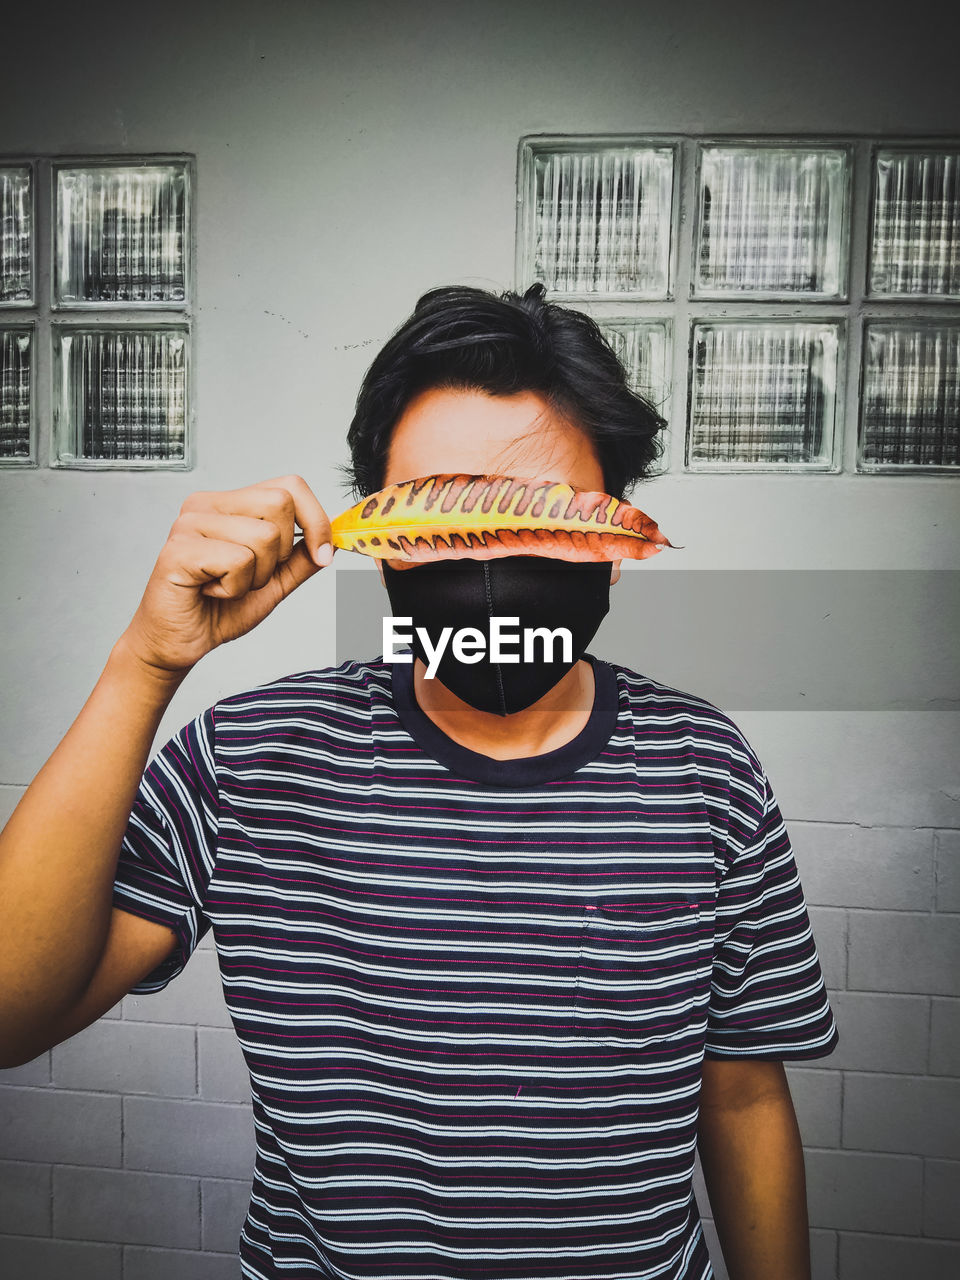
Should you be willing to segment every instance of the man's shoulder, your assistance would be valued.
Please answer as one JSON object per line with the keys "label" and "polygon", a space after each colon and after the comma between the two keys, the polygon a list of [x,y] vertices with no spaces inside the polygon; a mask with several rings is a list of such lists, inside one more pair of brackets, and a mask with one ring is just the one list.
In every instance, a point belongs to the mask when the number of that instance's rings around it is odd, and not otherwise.
{"label": "man's shoulder", "polygon": [[626,698],[635,726],[639,728],[657,728],[704,737],[713,742],[722,741],[735,750],[754,759],[754,753],[742,731],[730,715],[704,697],[679,688],[637,671],[620,662],[605,660],[616,672],[622,700]]}
{"label": "man's shoulder", "polygon": [[281,721],[305,715],[322,718],[329,716],[367,717],[373,703],[392,703],[390,667],[380,658],[367,660],[347,659],[338,665],[293,672],[218,700],[211,709],[216,723],[255,720],[261,729],[270,721]]}

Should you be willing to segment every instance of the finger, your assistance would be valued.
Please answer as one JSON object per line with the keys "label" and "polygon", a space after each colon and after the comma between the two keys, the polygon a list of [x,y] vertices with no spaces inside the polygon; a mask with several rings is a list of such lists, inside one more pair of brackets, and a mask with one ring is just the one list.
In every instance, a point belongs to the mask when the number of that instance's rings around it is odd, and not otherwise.
{"label": "finger", "polygon": [[[283,538],[280,530],[272,520],[234,515],[225,515],[208,510],[185,513],[178,518],[174,528],[190,535],[199,535],[248,547],[256,557],[256,565],[252,586],[255,590],[266,584],[274,574],[277,564],[282,558],[280,554]],[[290,546],[292,551],[292,527],[291,523]]]}
{"label": "finger", "polygon": [[329,518],[316,496],[300,475],[291,475],[262,483],[268,487],[279,486],[292,496],[297,524],[303,530],[309,553],[318,565],[329,564],[333,556],[332,535]]}
{"label": "finger", "polygon": [[[295,547],[287,561],[278,563],[274,574],[263,587],[248,590],[249,599],[265,606],[264,613],[271,611],[274,607],[305,581],[321,571],[321,567],[314,561],[309,552],[305,541],[301,541]],[[214,590],[215,584],[210,584],[202,589],[205,594],[218,595],[222,593]]]}
{"label": "finger", "polygon": [[309,551],[307,542],[303,540],[295,546],[292,554],[288,560],[278,565],[275,580],[279,588],[279,598],[283,599],[304,582],[321,571],[322,566],[317,563]]}
{"label": "finger", "polygon": [[215,491],[198,491],[188,496],[181,508],[180,517],[209,514],[233,515],[268,521],[277,527],[281,534],[279,558],[284,559],[291,554],[295,536],[295,513],[293,497],[288,491],[277,488],[250,486],[237,490]]}
{"label": "finger", "polygon": [[251,587],[256,567],[256,555],[249,547],[230,541],[186,534],[172,537],[168,543],[169,555],[173,560],[172,568],[167,568],[167,576],[177,585],[188,587],[201,586],[202,593],[223,598],[235,598],[247,594]]}
{"label": "finger", "polygon": [[[234,490],[193,493],[184,503],[181,512],[205,510],[270,519],[280,527],[284,536],[283,551],[293,542],[295,523],[303,530],[310,554],[314,557],[320,546],[331,541],[330,523],[326,513],[305,481],[300,476],[286,476]],[[328,563],[332,553],[332,549],[318,563]]]}

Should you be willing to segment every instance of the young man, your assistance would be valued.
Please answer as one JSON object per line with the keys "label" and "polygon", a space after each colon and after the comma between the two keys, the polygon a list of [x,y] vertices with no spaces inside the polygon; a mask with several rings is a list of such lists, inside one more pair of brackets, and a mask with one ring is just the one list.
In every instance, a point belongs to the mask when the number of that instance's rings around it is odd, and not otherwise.
{"label": "young man", "polygon": [[[228,492],[194,494],[183,506],[136,613],[81,714],[25,795],[0,839],[0,895],[6,904],[0,982],[4,1066],[24,1062],[98,1018],[129,991],[157,991],[179,973],[204,930],[213,927],[228,1006],[250,1070],[258,1150],[251,1205],[239,1244],[245,1277],[273,1277],[702,1280],[712,1275],[691,1184],[698,1144],[731,1280],[808,1280],[809,1268],[802,1150],[782,1061],[827,1055],[838,1042],[788,838],[762,766],[731,720],[707,703],[586,653],[620,569],[530,557],[381,568],[395,614],[474,621],[485,593],[536,622],[543,600],[568,601],[579,642],[571,663],[530,665],[520,682],[490,661],[429,681],[423,663],[354,662],[297,674],[219,701],[170,740],[143,773],[160,718],[184,675],[213,647],[248,631],[331,558],[328,516],[299,476]],[[435,473],[496,473],[555,480],[620,496],[650,469],[662,420],[628,388],[620,365],[588,317],[547,304],[538,285],[520,297],[460,288],[432,291],[378,356],[365,379],[349,436],[357,492]]]}

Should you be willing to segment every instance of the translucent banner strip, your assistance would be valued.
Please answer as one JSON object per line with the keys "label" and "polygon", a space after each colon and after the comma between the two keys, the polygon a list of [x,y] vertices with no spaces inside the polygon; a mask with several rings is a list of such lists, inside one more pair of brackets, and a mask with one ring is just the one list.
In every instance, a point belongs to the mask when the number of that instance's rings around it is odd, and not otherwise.
{"label": "translucent banner strip", "polygon": [[[626,568],[610,593],[610,610],[589,649],[592,654],[708,700],[727,711],[960,711],[960,570],[678,570],[640,565]],[[362,557],[338,552],[332,567],[335,575],[336,661],[378,658],[383,652],[384,619],[393,615],[379,575],[351,565]]]}

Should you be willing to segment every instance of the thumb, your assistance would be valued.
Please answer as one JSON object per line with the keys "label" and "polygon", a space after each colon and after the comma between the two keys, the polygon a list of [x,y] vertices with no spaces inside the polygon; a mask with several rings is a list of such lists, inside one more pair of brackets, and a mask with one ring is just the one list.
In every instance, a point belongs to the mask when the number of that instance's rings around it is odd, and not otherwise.
{"label": "thumb", "polygon": [[[284,598],[310,578],[321,571],[322,567],[311,556],[306,540],[301,540],[295,547],[287,560],[277,566],[276,579],[280,588],[280,599]],[[331,546],[331,560],[333,550]]]}

